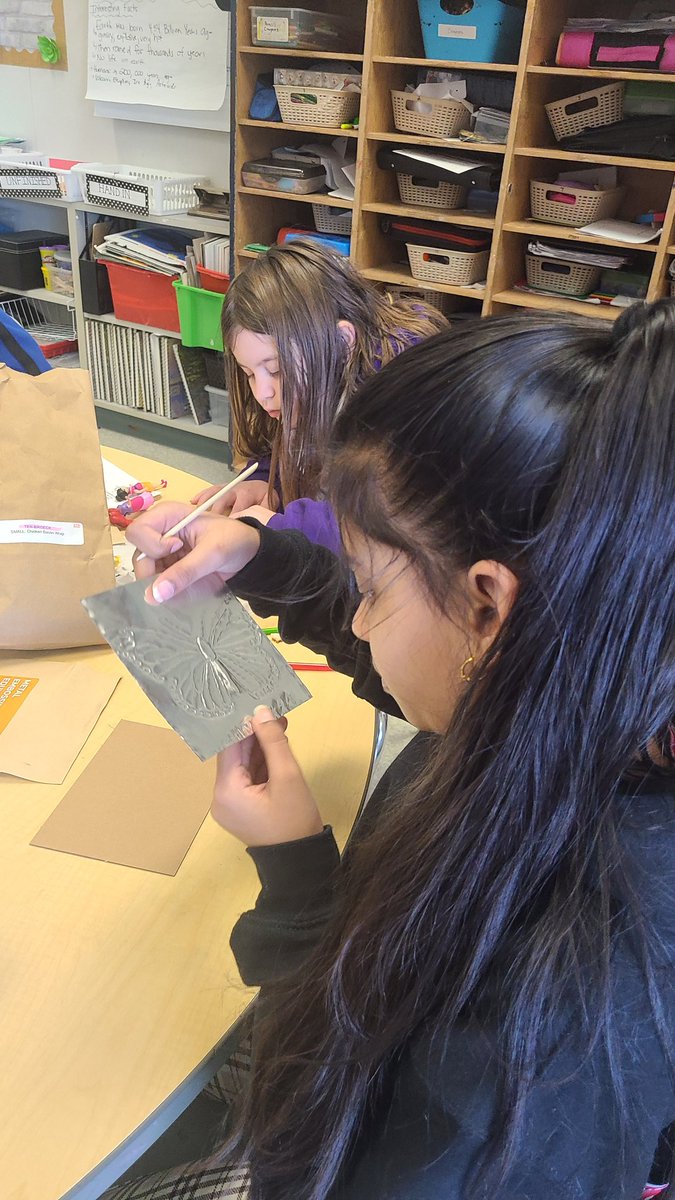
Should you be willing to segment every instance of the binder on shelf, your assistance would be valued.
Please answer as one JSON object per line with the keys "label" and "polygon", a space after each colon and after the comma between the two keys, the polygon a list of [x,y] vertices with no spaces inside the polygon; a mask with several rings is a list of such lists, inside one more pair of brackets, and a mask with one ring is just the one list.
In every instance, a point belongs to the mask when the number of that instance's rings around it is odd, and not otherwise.
{"label": "binder on shelf", "polygon": [[198,425],[203,424],[210,420],[210,408],[209,395],[206,389],[208,380],[205,357],[201,349],[184,346],[180,343],[174,343],[172,350],[183,384],[192,416]]}
{"label": "binder on shelf", "polygon": [[377,163],[380,168],[393,170],[420,178],[443,182],[450,182],[469,188],[480,188],[492,191],[499,188],[503,164],[484,161],[475,162],[458,155],[431,152],[413,147],[382,147],[377,154]]}

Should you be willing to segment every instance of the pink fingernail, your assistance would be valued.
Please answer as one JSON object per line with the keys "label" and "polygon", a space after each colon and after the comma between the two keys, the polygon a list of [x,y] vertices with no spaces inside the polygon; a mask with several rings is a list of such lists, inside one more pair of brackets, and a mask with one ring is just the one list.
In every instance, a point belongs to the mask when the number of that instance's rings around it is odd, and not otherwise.
{"label": "pink fingernail", "polygon": [[170,599],[175,595],[175,588],[171,581],[156,581],[152,586],[152,593],[155,600],[160,603]]}
{"label": "pink fingernail", "polygon": [[254,714],[258,719],[259,721],[268,722],[275,720],[274,714],[268,706],[262,705],[257,705],[254,710]]}

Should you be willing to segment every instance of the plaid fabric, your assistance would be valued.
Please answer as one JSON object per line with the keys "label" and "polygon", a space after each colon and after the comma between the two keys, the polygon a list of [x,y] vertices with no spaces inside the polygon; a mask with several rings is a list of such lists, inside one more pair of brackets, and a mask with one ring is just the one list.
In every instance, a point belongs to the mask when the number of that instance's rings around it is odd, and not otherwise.
{"label": "plaid fabric", "polygon": [[203,1090],[203,1094],[228,1105],[248,1086],[251,1072],[252,1032],[248,1032],[241,1040],[233,1053]]}
{"label": "plaid fabric", "polygon": [[249,1200],[249,1174],[246,1166],[228,1167],[207,1167],[204,1163],[195,1162],[112,1188],[104,1194],[101,1200]]}

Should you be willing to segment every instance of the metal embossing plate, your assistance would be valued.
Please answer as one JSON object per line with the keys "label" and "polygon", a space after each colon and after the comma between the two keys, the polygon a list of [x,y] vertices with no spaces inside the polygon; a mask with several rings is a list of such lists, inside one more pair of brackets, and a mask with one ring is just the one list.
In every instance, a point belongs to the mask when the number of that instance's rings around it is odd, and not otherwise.
{"label": "metal embossing plate", "polygon": [[83,599],[82,604],[116,654],[127,667],[158,710],[202,761],[244,737],[242,724],[258,704],[266,704],[278,717],[310,699],[312,695],[229,590],[211,577],[191,586],[172,600],[157,606],[147,604],[143,596],[151,580],[141,580]]}

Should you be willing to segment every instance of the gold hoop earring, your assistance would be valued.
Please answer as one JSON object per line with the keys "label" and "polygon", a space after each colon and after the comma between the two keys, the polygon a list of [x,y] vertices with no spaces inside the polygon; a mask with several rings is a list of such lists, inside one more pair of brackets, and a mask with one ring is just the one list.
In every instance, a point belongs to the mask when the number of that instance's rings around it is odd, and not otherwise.
{"label": "gold hoop earring", "polygon": [[467,673],[467,669],[475,662],[475,656],[470,655],[463,663],[460,669],[460,677],[463,682],[468,684],[471,680],[471,675]]}

